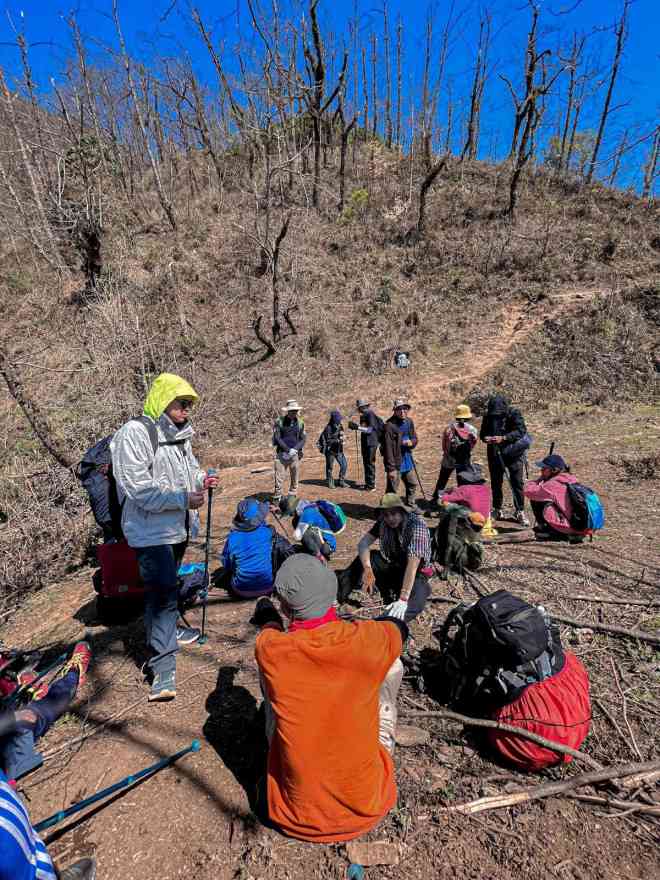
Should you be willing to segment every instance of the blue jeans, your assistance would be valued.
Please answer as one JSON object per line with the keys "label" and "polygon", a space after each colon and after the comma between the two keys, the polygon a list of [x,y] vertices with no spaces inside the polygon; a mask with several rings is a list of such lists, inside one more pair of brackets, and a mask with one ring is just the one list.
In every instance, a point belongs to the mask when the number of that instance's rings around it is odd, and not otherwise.
{"label": "blue jeans", "polygon": [[176,670],[178,604],[177,571],[185,552],[187,541],[176,545],[163,545],[139,548],[135,548],[141,578],[145,587],[145,613],[144,618],[147,644],[151,657],[147,664],[154,674],[168,674]]}
{"label": "blue jeans", "polygon": [[342,452],[335,453],[326,451],[325,455],[326,463],[326,480],[330,480],[333,475],[333,470],[334,462],[336,461],[340,468],[339,479],[343,481],[345,479],[347,468],[347,462],[345,456]]}
{"label": "blue jeans", "polygon": [[9,779],[17,779],[37,768],[43,763],[42,757],[35,747],[36,742],[44,735],[51,726],[67,709],[76,691],[79,677],[77,670],[71,670],[65,677],[55,681],[44,698],[30,702],[25,708],[35,714],[37,722],[19,722],[15,732],[2,740],[0,744],[0,764]]}

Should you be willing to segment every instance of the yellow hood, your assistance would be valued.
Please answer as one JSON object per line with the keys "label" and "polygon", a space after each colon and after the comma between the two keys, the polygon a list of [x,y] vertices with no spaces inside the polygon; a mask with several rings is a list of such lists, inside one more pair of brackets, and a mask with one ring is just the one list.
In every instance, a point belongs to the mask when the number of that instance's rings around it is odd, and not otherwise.
{"label": "yellow hood", "polygon": [[197,401],[198,395],[189,383],[177,375],[162,372],[153,382],[148,393],[144,406],[144,414],[156,421],[174,399],[178,397],[191,399]]}

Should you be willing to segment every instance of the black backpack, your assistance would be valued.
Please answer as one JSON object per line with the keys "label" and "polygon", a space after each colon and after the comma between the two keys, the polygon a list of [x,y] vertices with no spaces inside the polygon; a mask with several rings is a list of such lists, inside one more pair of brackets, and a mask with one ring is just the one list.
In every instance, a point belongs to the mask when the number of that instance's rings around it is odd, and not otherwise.
{"label": "black backpack", "polygon": [[468,509],[457,505],[449,505],[440,509],[438,525],[432,534],[431,553],[431,560],[444,568],[443,579],[452,571],[462,575],[465,571],[477,571],[483,562],[484,550],[479,530],[475,530],[470,522]]}
{"label": "black backpack", "polygon": [[[105,541],[122,539],[121,521],[122,507],[118,499],[116,483],[112,470],[110,443],[114,435],[108,435],[99,441],[87,451],[75,469],[76,475],[87,493],[94,518],[103,531]],[[159,447],[159,439],[156,425],[148,416],[141,416],[131,420],[141,422],[148,431],[154,455]]]}
{"label": "black backpack", "polygon": [[450,612],[440,631],[434,634],[439,641],[442,654],[441,669],[448,703],[468,711],[482,712],[513,702],[531,684],[538,683],[560,671],[565,663],[558,628],[552,623],[542,607],[534,606],[505,590],[499,590],[470,605],[461,604]]}

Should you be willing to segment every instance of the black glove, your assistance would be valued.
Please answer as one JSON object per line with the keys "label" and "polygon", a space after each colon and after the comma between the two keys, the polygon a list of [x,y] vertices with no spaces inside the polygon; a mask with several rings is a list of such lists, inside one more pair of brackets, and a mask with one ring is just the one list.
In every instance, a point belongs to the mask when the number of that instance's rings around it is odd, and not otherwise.
{"label": "black glove", "polygon": [[348,423],[348,428],[351,430],[358,430],[359,426],[358,424],[351,420],[349,420]]}
{"label": "black glove", "polygon": [[262,627],[267,624],[272,622],[283,626],[282,618],[271,600],[266,597],[261,597],[256,604],[254,612],[249,622],[257,627]]}

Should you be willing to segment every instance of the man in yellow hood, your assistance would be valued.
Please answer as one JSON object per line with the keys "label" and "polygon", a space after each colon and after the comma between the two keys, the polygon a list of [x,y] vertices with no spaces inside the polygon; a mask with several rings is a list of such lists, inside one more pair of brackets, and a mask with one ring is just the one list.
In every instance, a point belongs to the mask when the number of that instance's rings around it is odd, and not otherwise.
{"label": "man in yellow hood", "polygon": [[196,535],[199,519],[198,510],[204,503],[206,489],[217,486],[217,478],[208,476],[199,466],[190,446],[193,432],[188,416],[199,396],[187,381],[173,374],[162,373],[153,382],[144,404],[144,416],[156,425],[158,445],[155,451],[144,420],[131,419],[117,431],[110,444],[113,470],[122,511],[122,530],[129,545],[136,550],[141,578],[145,587],[145,626],[147,643],[151,656],[146,668],[153,677],[149,701],[172,700],[176,694],[176,655],[178,644],[197,641],[199,630],[178,626],[177,571],[186,549],[189,534]]}

